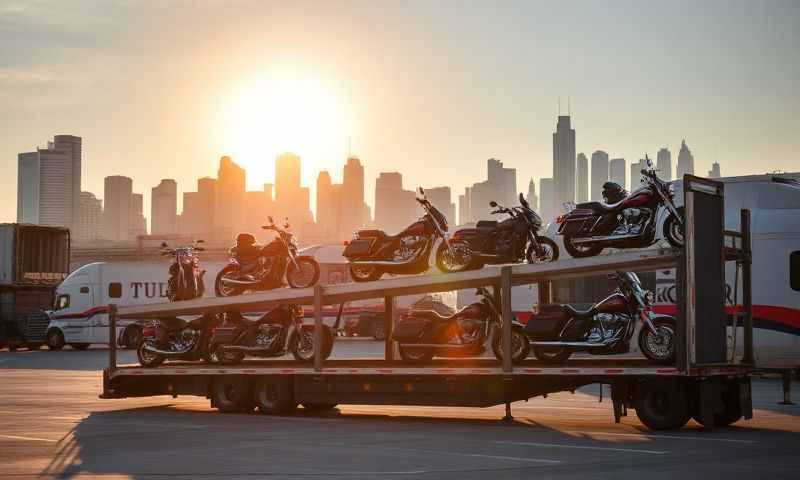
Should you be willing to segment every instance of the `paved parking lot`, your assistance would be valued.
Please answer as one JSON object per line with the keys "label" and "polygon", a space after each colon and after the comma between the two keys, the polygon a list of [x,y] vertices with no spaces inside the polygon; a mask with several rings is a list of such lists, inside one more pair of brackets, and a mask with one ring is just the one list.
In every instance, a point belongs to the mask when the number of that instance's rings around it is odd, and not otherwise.
{"label": "paved parking lot", "polygon": [[[756,380],[753,385],[756,419],[712,432],[702,431],[693,423],[679,432],[648,432],[632,414],[615,426],[609,401],[598,402],[599,386],[589,386],[573,394],[561,393],[514,404],[514,423],[502,423],[503,408],[464,408],[345,406],[326,414],[297,413],[289,416],[223,415],[210,408],[206,399],[194,397],[100,400],[101,370],[107,360],[107,350],[0,353],[0,478],[87,477],[103,476],[129,478],[426,478],[491,479],[510,478],[796,478],[800,462],[800,406],[778,406],[782,394],[779,379]],[[337,357],[379,355],[383,344],[362,340],[337,341]]]}

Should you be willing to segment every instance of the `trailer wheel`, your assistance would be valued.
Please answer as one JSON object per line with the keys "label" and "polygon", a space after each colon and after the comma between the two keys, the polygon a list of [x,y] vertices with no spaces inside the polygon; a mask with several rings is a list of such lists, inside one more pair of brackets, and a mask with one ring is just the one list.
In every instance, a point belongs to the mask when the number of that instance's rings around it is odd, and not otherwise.
{"label": "trailer wheel", "polygon": [[251,411],[253,407],[252,394],[251,388],[243,379],[235,377],[219,377],[214,382],[212,386],[211,402],[212,406],[217,408],[221,413],[239,413]]}
{"label": "trailer wheel", "polygon": [[46,337],[49,350],[60,350],[64,347],[65,343],[64,337],[61,331],[55,328],[48,330]]}
{"label": "trailer wheel", "polygon": [[287,377],[281,377],[277,378],[263,378],[256,382],[253,393],[253,398],[256,406],[261,414],[274,415],[280,415],[289,413],[296,408],[294,400],[291,378]]}
{"label": "trailer wheel", "polygon": [[90,344],[86,343],[73,343],[69,345],[73,348],[73,349],[83,351],[87,350],[89,348]]}
{"label": "trailer wheel", "polygon": [[303,403],[301,404],[304,408],[304,409],[310,412],[319,412],[331,410],[335,409],[338,405],[334,403]]}
{"label": "trailer wheel", "polygon": [[729,426],[742,418],[743,414],[740,401],[739,392],[739,387],[738,383],[734,381],[726,382],[722,385],[721,399],[724,407],[723,411],[714,414],[714,425],[707,425],[702,421],[702,417],[697,410],[697,407],[693,408],[692,418],[699,424],[705,427],[711,428],[716,427],[725,427]]}
{"label": "trailer wheel", "polygon": [[636,414],[645,426],[653,430],[668,430],[680,428],[686,424],[690,418],[685,387],[675,382],[655,381],[645,381],[637,386],[634,399]]}

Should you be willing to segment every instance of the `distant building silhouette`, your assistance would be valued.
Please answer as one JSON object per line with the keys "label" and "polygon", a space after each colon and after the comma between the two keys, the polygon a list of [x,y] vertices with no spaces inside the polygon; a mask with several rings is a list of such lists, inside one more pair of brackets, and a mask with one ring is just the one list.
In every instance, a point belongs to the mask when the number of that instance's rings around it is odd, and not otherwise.
{"label": "distant building silhouette", "polygon": [[593,152],[591,158],[591,194],[590,198],[595,201],[602,201],[602,185],[608,181],[609,181],[609,155],[604,151],[598,150]]}
{"label": "distant building silhouette", "polygon": [[668,181],[672,181],[672,164],[671,153],[669,149],[664,147],[659,150],[657,154],[657,158],[656,167],[659,172],[658,174],[661,179]]}
{"label": "distant building silhouette", "polygon": [[528,188],[528,192],[526,198],[530,206],[533,210],[538,211],[539,205],[538,197],[536,193],[536,185],[532,177],[529,182]]}
{"label": "distant building silhouette", "polygon": [[342,232],[345,233],[347,238],[350,238],[353,232],[366,225],[369,220],[368,208],[364,200],[364,193],[365,189],[364,182],[364,168],[358,158],[354,156],[349,156],[343,170],[342,197],[339,220]]}
{"label": "distant building silhouette", "polygon": [[715,162],[712,164],[712,168],[708,173],[708,177],[711,178],[720,178],[721,176],[720,166],[719,163]]}
{"label": "distant building silhouette", "polygon": [[642,178],[641,170],[648,168],[645,159],[640,159],[639,161],[631,164],[630,167],[630,180],[631,178],[630,190],[631,192],[635,190],[641,186],[641,182]]}
{"label": "distant building silhouette", "polygon": [[554,182],[552,178],[540,178],[540,213],[545,223],[551,222],[557,216],[556,211],[554,208],[555,203],[554,198],[555,194],[554,189]]}
{"label": "distant building silhouette", "polygon": [[448,222],[451,226],[455,224],[457,220],[455,216],[455,205],[451,200],[451,190],[449,186],[438,187],[424,188],[425,193],[427,198],[431,203],[435,207],[444,214]]}
{"label": "distant building silhouette", "polygon": [[[208,177],[204,177],[197,180],[197,192],[183,192],[183,208],[179,220],[178,230],[180,234],[199,239],[210,241],[214,238],[212,234],[214,230],[215,218],[215,201],[216,179]],[[230,241],[229,237],[224,239],[224,241]]]}
{"label": "distant building silhouette", "polygon": [[301,233],[305,225],[312,222],[313,218],[310,209],[310,192],[308,188],[301,186],[301,161],[300,157],[290,152],[286,152],[276,157],[275,190],[275,206],[278,219],[288,218],[296,233]]}
{"label": "distant building silhouette", "polygon": [[104,181],[103,237],[108,240],[115,241],[126,241],[131,239],[131,214],[134,213],[133,202],[132,182],[131,178],[123,176],[107,176]]}
{"label": "distant building silhouette", "polygon": [[458,202],[459,202],[458,211],[458,224],[461,225],[471,222],[470,203],[470,187],[465,187],[464,194],[459,195]]}
{"label": "distant building silhouette", "polygon": [[147,220],[143,213],[143,202],[144,196],[143,194],[133,193],[131,197],[131,207],[129,231],[129,239],[132,240],[141,235],[147,235]]}
{"label": "distant building silhouette", "polygon": [[627,184],[626,181],[627,176],[626,173],[626,167],[624,158],[617,158],[611,160],[609,164],[609,180],[618,184],[625,188]]}
{"label": "distant building silhouette", "polygon": [[81,192],[80,200],[79,223],[77,231],[73,231],[72,235],[74,235],[75,240],[83,242],[95,241],[101,238],[102,218],[103,209],[101,200],[96,198],[94,194],[90,192]]}
{"label": "distant building silhouette", "polygon": [[202,237],[199,233],[201,229],[201,224],[202,220],[201,209],[199,205],[200,196],[198,192],[194,191],[183,192],[182,211],[178,218],[178,233],[188,236],[200,238]]}
{"label": "distant building silhouette", "polygon": [[466,190],[464,195],[467,197],[469,216],[461,219],[462,224],[466,218],[470,222],[475,222],[479,220],[488,218],[490,209],[489,202],[494,201],[506,205],[515,205],[517,201],[516,178],[516,169],[503,167],[502,161],[491,157],[487,162],[487,180],[474,184]]}
{"label": "distant building silhouette", "polygon": [[178,233],[177,228],[177,184],[175,180],[171,179],[162,179],[158,186],[151,188],[151,226],[150,230],[152,235],[166,235]]}
{"label": "distant building silhouette", "polygon": [[685,174],[694,174],[694,157],[687,145],[684,138],[682,141],[680,150],[678,155],[677,170],[677,179],[682,179]]}
{"label": "distant building silhouette", "polygon": [[68,227],[75,233],[79,228],[81,181],[82,143],[81,137],[66,135],[56,135],[53,142],[48,142],[47,149],[38,149],[34,152],[20,153],[18,159],[17,222],[28,223],[50,226],[59,226]]}
{"label": "distant building silhouette", "polygon": [[213,237],[218,240],[231,239],[238,233],[246,229],[245,221],[246,211],[245,204],[246,172],[228,156],[223,156],[220,160],[216,185],[214,202],[214,230]]}
{"label": "distant building silhouette", "polygon": [[551,198],[552,203],[551,212],[561,212],[565,202],[574,202],[576,198],[575,192],[576,180],[576,136],[575,131],[571,126],[570,116],[563,116],[559,115],[556,130],[553,134],[553,172],[554,194]]}
{"label": "distant building silhouette", "polygon": [[390,234],[396,234],[413,222],[420,214],[414,191],[403,190],[402,175],[397,172],[381,172],[376,180],[375,199],[375,227],[385,230]]}
{"label": "distant building silhouette", "polygon": [[263,187],[261,191],[245,191],[245,224],[244,231],[250,232],[259,237],[265,233],[261,227],[267,224],[269,216],[273,216],[276,221],[278,221],[278,212],[272,197],[272,184],[266,183]]}
{"label": "distant building silhouette", "polygon": [[576,201],[580,203],[589,201],[589,169],[588,160],[584,153],[580,153],[577,155],[576,166],[577,170],[576,181]]}

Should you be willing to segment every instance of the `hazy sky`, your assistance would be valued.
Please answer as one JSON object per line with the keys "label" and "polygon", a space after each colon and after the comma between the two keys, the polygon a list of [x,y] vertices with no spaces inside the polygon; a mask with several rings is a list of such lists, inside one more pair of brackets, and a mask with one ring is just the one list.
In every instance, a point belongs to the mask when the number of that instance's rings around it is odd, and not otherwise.
{"label": "hazy sky", "polygon": [[526,191],[528,178],[551,176],[552,134],[556,121],[558,97],[570,97],[578,153],[602,149],[631,161],[668,144],[675,158],[683,137],[695,153],[696,171],[704,174],[716,159],[725,175],[800,169],[800,1],[568,2],[371,1],[85,2],[0,0],[0,221],[15,221],[17,153],[43,146],[55,133],[83,136],[83,189],[102,195],[103,176],[118,174],[134,177],[134,191],[146,193],[146,214],[149,218],[149,190],[162,178],[176,178],[180,190],[194,190],[197,176],[215,175],[219,155],[230,154],[247,169],[250,189],[273,180],[274,156],[286,148],[303,156],[304,184],[312,186],[319,170],[326,168],[338,182],[349,142],[365,164],[368,201],[372,203],[375,176],[381,171],[401,170],[406,188],[450,184],[455,197],[467,184],[484,179],[486,158],[497,157],[518,171],[519,188]]}

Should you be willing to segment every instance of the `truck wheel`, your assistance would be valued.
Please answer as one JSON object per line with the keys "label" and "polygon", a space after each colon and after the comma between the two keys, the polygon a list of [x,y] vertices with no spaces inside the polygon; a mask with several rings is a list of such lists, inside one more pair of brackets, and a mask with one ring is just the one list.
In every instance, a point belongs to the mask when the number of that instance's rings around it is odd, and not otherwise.
{"label": "truck wheel", "polygon": [[294,401],[292,383],[290,377],[268,378],[259,379],[254,386],[253,397],[255,405],[261,414],[276,415],[288,414],[296,408]]}
{"label": "truck wheel", "polygon": [[60,350],[64,347],[65,343],[64,337],[60,330],[54,328],[48,331],[46,336],[48,348],[51,350]]}
{"label": "truck wheel", "polygon": [[90,344],[86,343],[73,343],[69,345],[73,348],[73,349],[83,351],[87,350],[89,348]]}
{"label": "truck wheel", "polygon": [[212,385],[211,402],[212,407],[216,407],[221,413],[242,413],[252,411],[253,407],[253,399],[252,390],[242,378],[224,376],[216,379]]}
{"label": "truck wheel", "polygon": [[337,404],[333,403],[304,403],[300,404],[304,407],[304,409],[310,412],[320,412],[325,411],[332,410],[336,408]]}
{"label": "truck wheel", "polygon": [[686,424],[690,418],[685,387],[675,382],[657,381],[645,381],[637,386],[634,399],[636,414],[645,426],[653,430],[668,430],[680,428]]}
{"label": "truck wheel", "polygon": [[741,419],[743,415],[740,402],[739,391],[739,385],[734,381],[730,382],[725,382],[722,386],[721,399],[724,407],[723,411],[714,414],[714,425],[707,425],[703,423],[701,415],[697,411],[696,407],[692,417],[697,423],[707,428],[720,427],[727,427]]}

